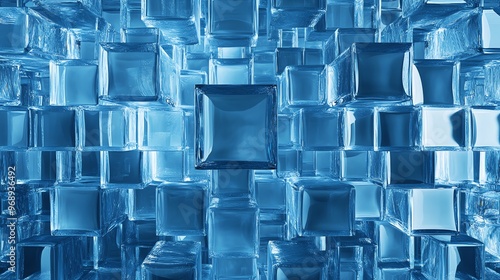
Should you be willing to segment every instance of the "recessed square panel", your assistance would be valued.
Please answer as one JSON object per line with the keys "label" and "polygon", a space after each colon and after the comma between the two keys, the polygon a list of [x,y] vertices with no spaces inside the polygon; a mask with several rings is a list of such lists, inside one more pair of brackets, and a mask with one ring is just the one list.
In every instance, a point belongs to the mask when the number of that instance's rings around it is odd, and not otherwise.
{"label": "recessed square panel", "polygon": [[196,89],[196,167],[200,169],[221,169],[232,168],[261,169],[276,169],[277,136],[276,131],[277,124],[276,115],[276,86],[258,86],[254,85],[242,86],[234,86],[198,85]]}

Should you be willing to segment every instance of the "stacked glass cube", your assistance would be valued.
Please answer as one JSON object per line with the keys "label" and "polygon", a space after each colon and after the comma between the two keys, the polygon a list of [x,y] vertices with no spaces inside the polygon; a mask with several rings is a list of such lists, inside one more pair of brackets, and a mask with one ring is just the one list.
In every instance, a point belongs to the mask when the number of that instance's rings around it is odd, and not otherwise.
{"label": "stacked glass cube", "polygon": [[1,0],[0,7],[0,184],[1,188],[0,279],[320,279],[500,279],[500,27],[500,2],[486,0],[127,0]]}

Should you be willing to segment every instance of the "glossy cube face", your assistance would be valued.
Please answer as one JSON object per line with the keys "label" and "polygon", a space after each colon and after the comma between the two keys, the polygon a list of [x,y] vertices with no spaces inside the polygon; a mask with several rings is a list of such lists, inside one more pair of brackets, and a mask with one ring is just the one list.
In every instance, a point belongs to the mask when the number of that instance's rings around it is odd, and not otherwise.
{"label": "glossy cube face", "polygon": [[144,152],[135,150],[131,151],[117,151],[101,152],[101,182],[104,187],[110,187],[143,188],[150,180],[147,166],[144,161]]}
{"label": "glossy cube face", "polygon": [[167,0],[144,0],[145,17],[151,17],[167,19],[186,19],[193,16],[193,4],[197,1],[189,0],[173,0],[175,1]]}
{"label": "glossy cube face", "polygon": [[19,101],[21,89],[20,66],[15,64],[5,63],[0,63],[0,75],[2,75],[2,79],[0,79],[0,85],[3,85],[0,89],[0,104],[9,104],[16,105],[20,103]]}
{"label": "glossy cube face", "polygon": [[494,34],[494,30],[500,27],[500,15],[498,10],[490,9],[486,9],[482,11],[481,20],[481,25],[482,47],[486,49],[496,49],[500,48],[500,39]]}
{"label": "glossy cube face", "polygon": [[76,148],[76,133],[77,123],[75,110],[68,108],[46,108],[36,109],[32,110],[31,115],[32,120],[31,124],[35,132],[31,135],[32,139],[32,146],[40,149],[51,150],[57,149],[58,150],[64,149],[71,150]]}
{"label": "glossy cube face", "polygon": [[414,237],[407,236],[406,234],[397,228],[386,222],[380,222],[376,224],[376,241],[378,245],[378,259],[382,262],[408,262],[413,257],[411,253],[411,248],[413,244],[412,240]]}
{"label": "glossy cube face", "polygon": [[355,215],[357,220],[376,220],[380,219],[382,215],[383,195],[382,187],[376,184],[368,182],[353,182],[351,183],[355,188]]}
{"label": "glossy cube face", "polygon": [[424,61],[415,62],[414,67],[412,86],[413,88],[413,96],[415,103],[421,103],[427,105],[458,105],[458,86],[459,64],[452,61]]}
{"label": "glossy cube face", "polygon": [[359,99],[398,100],[403,101],[409,99],[410,94],[411,70],[411,44],[402,44],[360,43],[356,43],[353,50],[355,59],[354,69],[355,87],[355,98]]}
{"label": "glossy cube face", "polygon": [[229,205],[220,204],[211,206],[208,211],[208,229],[209,243],[208,247],[210,256],[215,257],[247,257],[252,258],[257,256],[259,243],[258,234],[258,218],[259,212],[255,205],[250,204],[241,199],[241,203],[236,202]]}
{"label": "glossy cube face", "polygon": [[379,112],[378,119],[379,117],[377,135],[378,133],[378,145],[379,149],[389,149],[393,150],[398,149],[412,149],[416,144],[416,136],[418,132],[416,114],[417,113],[410,108],[406,108],[399,111],[383,111]]}
{"label": "glossy cube face", "polygon": [[178,150],[182,148],[184,143],[183,131],[184,119],[184,114],[180,111],[172,111],[159,108],[157,109],[147,109],[141,108],[138,112],[138,135],[139,137],[138,142],[140,150]]}
{"label": "glossy cube face", "polygon": [[184,236],[189,235],[205,235],[205,210],[207,206],[207,193],[205,184],[193,183],[166,183],[159,186],[157,192],[157,207],[156,211],[157,223],[157,234],[162,235],[171,236],[180,235]]}
{"label": "glossy cube face", "polygon": [[444,279],[455,279],[459,278],[466,279],[484,279],[484,245],[479,241],[466,235],[458,235],[456,236],[427,236],[422,238],[422,259],[423,263],[422,272],[427,278]]}
{"label": "glossy cube face", "polygon": [[276,95],[275,86],[205,86],[196,86],[196,167],[201,169],[228,168],[274,169],[276,165],[277,138],[276,133]]}
{"label": "glossy cube face", "polygon": [[[98,188],[77,188],[63,187],[54,189],[53,204],[53,211],[52,230],[56,231],[91,232],[98,232],[101,228],[101,224],[103,223],[100,211],[101,204],[100,191]],[[89,209],[87,211],[82,212],[82,209]]]}
{"label": "glossy cube face", "polygon": [[348,109],[345,111],[344,124],[344,145],[350,149],[358,149],[362,150],[373,149],[374,144],[374,111],[370,109],[359,108],[355,109]]}
{"label": "glossy cube face", "polygon": [[22,8],[10,8],[3,7],[0,11],[0,17],[2,20],[0,23],[0,53],[24,53],[26,47],[28,42],[27,29],[28,22],[27,15]]}
{"label": "glossy cube face", "polygon": [[299,180],[290,185],[290,193],[287,192],[287,203],[291,206],[290,213],[295,221],[295,225],[297,232],[300,236],[308,236],[325,235],[329,236],[342,235],[351,235],[354,223],[355,204],[354,189],[352,185],[340,183],[324,179],[306,179]]}
{"label": "glossy cube face", "polygon": [[388,177],[387,179],[389,184],[411,184],[434,183],[434,154],[429,152],[412,151],[404,152],[392,151],[388,153],[390,162],[388,165]]}
{"label": "glossy cube face", "polygon": [[479,149],[496,148],[500,147],[500,110],[491,108],[473,108],[471,111],[471,127],[472,135],[471,144],[473,148]]}
{"label": "glossy cube face", "polygon": [[341,136],[340,132],[341,118],[341,111],[333,110],[304,109],[302,112],[302,116],[300,130],[302,134],[302,139],[301,143],[304,150],[330,150],[338,148],[340,145]]}
{"label": "glossy cube face", "polygon": [[145,101],[157,99],[156,79],[157,65],[157,50],[155,44],[138,44],[116,43],[109,43],[107,44],[102,44],[100,49],[99,64],[99,94],[102,98],[119,101]]}
{"label": "glossy cube face", "polygon": [[51,61],[50,66],[50,104],[55,105],[69,106],[76,105],[97,105],[97,72],[99,66],[82,61],[74,60],[67,60],[65,61]]}
{"label": "glossy cube face", "polygon": [[465,147],[468,141],[468,116],[465,110],[460,108],[438,108],[422,107],[421,142],[422,146],[428,149],[461,149]]}
{"label": "glossy cube face", "polygon": [[280,74],[284,71],[287,66],[292,66],[303,65],[304,63],[304,50],[301,48],[277,48],[276,53],[276,74]]}
{"label": "glossy cube face", "polygon": [[253,196],[254,190],[253,192],[252,180],[252,176],[251,172],[247,170],[235,169],[229,169],[225,170],[214,170],[212,174],[212,195],[217,197],[234,196],[243,196],[241,197]]}
{"label": "glossy cube face", "polygon": [[257,27],[258,21],[257,16],[258,10],[256,6],[257,1],[242,1],[236,2],[228,0],[209,0],[209,6],[210,14],[209,12],[208,32],[211,36],[220,37],[251,36],[256,34],[258,30]]}
{"label": "glossy cube face", "polygon": [[141,266],[141,271],[143,279],[149,280],[164,279],[188,279],[201,280],[201,244],[198,242],[187,241],[179,242],[172,242],[158,241],[143,262]]}
{"label": "glossy cube face", "polygon": [[209,75],[211,84],[250,84],[252,79],[252,73],[253,61],[249,59],[211,59],[209,62]]}
{"label": "glossy cube face", "polygon": [[316,66],[288,66],[285,71],[287,87],[287,96],[288,104],[292,106],[302,106],[321,105],[325,103],[325,93],[326,75],[324,67]]}
{"label": "glossy cube face", "polygon": [[16,108],[3,107],[6,109],[12,109],[10,110],[0,110],[0,129],[5,132],[0,137],[0,147],[7,147],[7,149],[13,149],[24,148],[28,147],[29,135],[29,128],[28,124],[29,118],[29,111]]}

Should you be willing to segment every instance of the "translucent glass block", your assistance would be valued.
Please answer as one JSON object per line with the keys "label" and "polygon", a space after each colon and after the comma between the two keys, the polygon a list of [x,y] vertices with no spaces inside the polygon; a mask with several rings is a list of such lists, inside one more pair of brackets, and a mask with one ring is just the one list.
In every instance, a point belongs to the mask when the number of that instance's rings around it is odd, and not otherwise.
{"label": "translucent glass block", "polygon": [[253,78],[254,84],[272,84],[276,82],[276,78],[274,75],[275,71],[274,60],[274,52],[270,51],[260,52],[254,51],[254,74]]}
{"label": "translucent glass block", "polygon": [[469,114],[465,109],[458,107],[442,107],[438,108],[428,107],[421,107],[421,143],[424,149],[430,150],[437,149],[458,150],[466,148],[469,143]]}
{"label": "translucent glass block", "polygon": [[82,262],[80,258],[75,258],[81,249],[82,244],[78,238],[72,237],[38,236],[26,240],[16,245],[18,249],[16,272],[17,272],[16,279],[56,279],[60,278],[65,279],[79,278],[82,274],[83,270]]}
{"label": "translucent glass block", "polygon": [[159,33],[158,29],[152,28],[130,28],[128,29],[121,29],[120,32],[120,42],[125,43],[154,43],[158,42],[158,33]]}
{"label": "translucent glass block", "polygon": [[200,84],[207,84],[207,76],[206,72],[202,71],[188,70],[181,70],[179,74],[179,84],[177,90],[177,94],[175,100],[175,105],[179,107],[184,108],[182,107],[190,108],[194,107],[194,91],[195,85]]}
{"label": "translucent glass block", "polygon": [[325,92],[326,84],[326,71],[324,66],[289,66],[285,68],[286,84],[286,98],[289,106],[317,106],[325,104],[326,100]]}
{"label": "translucent glass block", "polygon": [[422,237],[422,257],[423,263],[422,270],[422,274],[429,278],[438,279],[483,279],[484,275],[484,245],[475,239],[466,235],[460,235],[456,236],[428,236]]}
{"label": "translucent glass block", "polygon": [[404,264],[397,263],[393,264],[394,263],[391,263],[387,264],[378,264],[377,266],[378,270],[378,274],[377,274],[379,279],[389,279],[408,280],[412,279],[412,276],[410,268]]}
{"label": "translucent glass block", "polygon": [[373,150],[375,143],[374,118],[374,110],[367,108],[346,108],[344,114],[344,121],[343,142],[346,149],[361,150]]}
{"label": "translucent glass block", "polygon": [[376,26],[376,21],[380,12],[378,9],[380,9],[379,5],[377,1],[367,0],[354,3],[355,2],[344,1],[328,0],[327,2],[326,17],[326,26],[328,29],[345,28],[371,28]]}
{"label": "translucent glass block", "polygon": [[387,184],[423,184],[427,183],[430,184],[434,183],[434,154],[431,152],[409,151],[391,151],[388,156],[387,169]]}
{"label": "translucent glass block", "polygon": [[115,101],[152,101],[157,100],[157,48],[155,44],[116,43],[104,43],[100,45],[99,64],[99,96],[104,99]]}
{"label": "translucent glass block", "polygon": [[279,29],[285,29],[301,27],[307,27],[314,26],[322,17],[326,11],[326,1],[322,0],[307,1],[287,0],[273,0],[268,2],[270,5],[267,16],[268,20],[268,38],[277,39]]}
{"label": "translucent glass block", "polygon": [[494,30],[500,26],[500,15],[498,10],[492,9],[484,9],[481,13],[481,32],[482,46],[483,52],[491,52],[489,51],[497,52],[500,47],[500,40],[496,34],[495,36]]}
{"label": "translucent glass block", "polygon": [[210,84],[249,84],[252,82],[253,70],[253,60],[244,58],[242,59],[210,59],[209,66],[209,72]]}
{"label": "translucent glass block", "polygon": [[495,222],[484,222],[477,218],[467,229],[466,234],[484,243],[485,251],[490,254],[496,257],[496,258],[500,257],[500,248],[498,247],[498,243],[500,239],[500,226]]}
{"label": "translucent glass block", "polygon": [[341,147],[341,123],[342,111],[333,109],[306,109],[308,108],[302,110],[300,126],[301,140],[301,145],[303,150],[313,150],[317,151],[324,150],[333,150]]}
{"label": "translucent glass block", "polygon": [[111,188],[144,188],[151,180],[148,163],[144,157],[144,152],[136,150],[130,151],[105,151],[101,152],[101,176],[100,181],[102,187]]}
{"label": "translucent glass block", "polygon": [[144,280],[162,279],[186,279],[201,280],[201,245],[199,242],[185,241],[174,242],[159,241],[155,245],[144,261],[141,266],[142,276]]}
{"label": "translucent glass block", "polygon": [[157,188],[157,205],[156,209],[157,235],[164,236],[176,236],[201,235],[205,235],[205,218],[208,201],[207,188],[207,184],[202,182],[171,182],[164,183]]}
{"label": "translucent glass block", "polygon": [[256,85],[242,86],[233,85],[221,86],[198,85],[195,90],[196,94],[196,144],[196,167],[202,169],[248,168],[255,169],[272,169],[276,168],[277,157],[276,152],[277,148],[276,117],[276,86],[260,86]]}
{"label": "translucent glass block", "polygon": [[226,0],[208,0],[208,7],[207,32],[207,38],[212,45],[221,46],[249,46],[256,43],[259,28],[258,26],[259,22],[258,15],[259,10],[257,1],[241,1],[236,3]]}
{"label": "translucent glass block", "polygon": [[496,149],[500,148],[500,110],[496,108],[486,107],[476,107],[471,109],[471,131],[472,135],[471,144],[472,148],[476,150],[492,149]]}
{"label": "translucent glass block", "polygon": [[256,258],[214,258],[212,263],[213,269],[214,279],[240,279],[257,280],[258,274],[257,262]]}
{"label": "translucent glass block", "polygon": [[352,235],[354,229],[355,209],[355,189],[352,185],[331,180],[332,179],[312,178],[306,179],[297,179],[290,181],[287,190],[287,214],[292,222],[292,226],[297,232],[299,236],[327,236]]}
{"label": "translucent glass block", "polygon": [[43,151],[29,150],[22,152],[17,152],[15,155],[16,177],[17,183],[37,183],[44,184],[46,183],[52,185],[56,181],[57,175],[57,168],[56,151]]}
{"label": "translucent glass block", "polygon": [[[376,39],[376,30],[369,28],[338,28],[335,32],[335,57],[339,56],[343,52],[350,48],[353,43],[374,43]],[[341,3],[340,3],[337,5],[346,5]]]}
{"label": "translucent glass block", "polygon": [[194,149],[190,148],[183,151],[183,156],[184,160],[183,165],[183,176],[184,180],[206,180],[210,179],[211,174],[210,170],[202,169],[197,169],[196,166],[196,157]]}
{"label": "translucent glass block", "polygon": [[393,226],[387,222],[376,222],[375,238],[374,241],[376,242],[378,251],[377,258],[379,262],[386,263],[403,263],[413,267],[416,255],[415,247],[419,237],[406,235],[406,233]]}
{"label": "translucent glass block", "polygon": [[137,246],[131,245],[124,245],[122,252],[122,272],[124,276],[133,279],[137,279],[137,278],[141,279],[142,276],[141,271],[141,265],[144,260],[152,248],[152,246],[142,245]]}
{"label": "translucent glass block", "polygon": [[28,43],[28,17],[23,8],[5,7],[0,8],[0,18],[3,18],[0,22],[0,53],[24,53]]}
{"label": "translucent glass block", "polygon": [[144,22],[141,19],[141,1],[137,0],[121,0],[120,3],[120,27],[125,29],[130,28],[142,28],[146,27]]}
{"label": "translucent glass block", "polygon": [[340,173],[340,177],[344,180],[365,180],[369,178],[370,156],[368,151],[343,151],[339,153],[340,161],[339,165]]}
{"label": "translucent glass block", "polygon": [[285,212],[286,190],[286,180],[270,177],[260,176],[256,176],[255,180],[255,184],[256,200],[261,212],[275,212]]}
{"label": "translucent glass block", "polygon": [[136,135],[136,111],[129,108],[120,106],[99,106],[84,108],[81,112],[81,146],[83,151],[116,150],[128,150],[136,148],[137,144]]}
{"label": "translucent glass block", "polygon": [[380,150],[403,150],[414,149],[417,145],[417,138],[419,132],[417,111],[412,107],[400,107],[395,109],[388,109],[382,108],[378,110],[377,118],[376,141],[376,147]]}
{"label": "translucent glass block", "polygon": [[[51,211],[51,227],[52,235],[83,236],[102,236],[108,232],[124,219],[125,211],[124,191],[117,189],[101,190],[97,184],[64,184],[56,186],[51,197],[52,206]],[[82,209],[88,209],[83,212]]]}
{"label": "translucent glass block", "polygon": [[442,60],[422,60],[414,63],[412,82],[413,104],[436,105],[460,105],[459,92],[459,78],[460,72],[459,68],[460,64],[458,62]]}
{"label": "translucent glass block", "polygon": [[293,149],[280,149],[279,154],[278,152],[277,173],[278,177],[283,178],[294,176],[299,176],[301,173],[301,167],[302,157],[301,152]]}
{"label": "translucent glass block", "polygon": [[409,101],[411,94],[411,71],[412,51],[411,44],[403,43],[355,43],[351,48],[343,53],[332,63],[333,69],[333,88],[329,99],[329,103],[334,104],[340,104],[358,101],[371,101],[398,102]]}
{"label": "translucent glass block", "polygon": [[332,253],[331,260],[333,262],[331,272],[333,275],[333,279],[373,279],[375,271],[374,270],[375,265],[376,245],[361,232],[356,232],[354,236],[331,237],[327,237],[326,242],[327,249]]}
{"label": "translucent glass block", "polygon": [[67,106],[88,105],[97,105],[97,76],[98,66],[94,64],[79,60],[59,60],[50,62],[50,104],[53,105]]}
{"label": "translucent glass block", "polygon": [[[499,82],[500,72],[500,63],[493,61],[487,63],[484,67],[484,97],[487,104],[491,103],[495,105],[500,103],[500,89],[499,85],[500,81]],[[484,104],[479,104],[482,105]]]}
{"label": "translucent glass block", "polygon": [[166,181],[180,181],[183,177],[183,165],[178,163],[184,163],[184,151],[149,151],[145,153],[146,158],[144,159],[148,161],[147,165],[150,166],[151,177],[153,181],[159,182]]}
{"label": "translucent glass block", "polygon": [[172,1],[168,0],[146,0],[142,2],[142,13],[141,18],[148,27],[152,27],[159,28],[165,37],[168,38],[168,43],[173,45],[186,44],[195,44],[199,42],[200,26],[199,27],[200,7],[200,0],[176,0]]}
{"label": "translucent glass block", "polygon": [[219,200],[215,199],[211,204],[208,210],[208,223],[209,255],[212,257],[232,257],[253,258],[258,256],[259,244],[258,223],[259,225],[259,210],[253,201],[246,199],[223,199]]}
{"label": "translucent glass block", "polygon": [[280,74],[284,71],[287,66],[295,66],[304,65],[305,61],[305,50],[302,48],[277,48],[275,56],[276,56],[276,63],[275,61],[276,69],[276,74]]}
{"label": "translucent glass block", "polygon": [[411,188],[400,186],[393,186],[386,189],[386,208],[385,217],[390,223],[406,233],[414,235],[431,234],[453,234],[459,232],[459,191],[453,187],[421,188]]}
{"label": "translucent glass block", "polygon": [[28,147],[29,139],[29,128],[28,124],[29,120],[29,111],[20,107],[0,107],[0,130],[4,131],[0,137],[0,150],[12,150],[25,149]]}
{"label": "translucent glass block", "polygon": [[493,191],[488,191],[487,189],[477,188],[473,188],[465,192],[465,214],[468,216],[473,216],[479,220],[493,221],[497,218],[500,213],[500,193]]}
{"label": "translucent glass block", "polygon": [[297,111],[290,112],[285,112],[278,114],[278,122],[277,126],[278,134],[278,144],[280,148],[289,147],[295,147],[299,142],[299,135],[300,113]]}
{"label": "translucent glass block", "polygon": [[100,152],[92,151],[90,152],[81,152],[80,154],[81,166],[81,177],[79,177],[83,180],[90,180],[99,181],[100,175]]}
{"label": "translucent glass block", "polygon": [[59,108],[55,107],[41,107],[30,109],[31,141],[30,147],[41,150],[75,150],[77,146],[77,131],[78,129],[77,114],[75,109],[70,107],[63,107]]}
{"label": "translucent glass block", "polygon": [[355,189],[355,216],[356,220],[381,220],[383,213],[383,202],[384,200],[382,186],[378,184],[366,181],[366,182],[359,181],[359,182],[354,181],[350,181],[349,184],[353,185]]}
{"label": "translucent glass block", "polygon": [[[136,221],[125,220],[122,227],[123,232],[123,244],[132,245],[141,245],[151,247],[145,253],[147,254],[154,245],[160,237],[156,235],[156,220],[134,220]],[[156,193],[156,189],[154,186],[152,189],[154,193]],[[154,208],[153,211],[154,214]]]}
{"label": "translucent glass block", "polygon": [[138,128],[137,132],[138,136],[138,148],[141,150],[154,150],[158,151],[171,150],[179,150],[183,148],[184,144],[183,130],[184,126],[184,115],[182,111],[174,111],[167,107],[150,107],[146,108],[138,108]]}
{"label": "translucent glass block", "polygon": [[323,280],[330,279],[328,276],[328,259],[325,251],[319,251],[312,242],[304,240],[297,240],[295,241],[270,241],[268,247],[268,279],[272,280],[291,279],[314,279]]}
{"label": "translucent glass block", "polygon": [[480,154],[469,151],[435,151],[435,180],[438,182],[454,183],[471,182],[479,179],[480,159]]}
{"label": "translucent glass block", "polygon": [[0,65],[0,104],[11,105],[17,105],[20,103],[21,87],[21,77],[20,66],[16,64],[10,63],[5,63],[1,62]]}
{"label": "translucent glass block", "polygon": [[212,171],[212,195],[216,197],[232,196],[253,197],[254,195],[253,177],[253,173],[248,170],[236,169],[228,169],[224,170],[216,170]]}
{"label": "translucent glass block", "polygon": [[128,206],[127,208],[128,212],[128,219],[133,221],[138,220],[154,220],[156,212],[156,185],[152,184],[142,189],[128,189]]}

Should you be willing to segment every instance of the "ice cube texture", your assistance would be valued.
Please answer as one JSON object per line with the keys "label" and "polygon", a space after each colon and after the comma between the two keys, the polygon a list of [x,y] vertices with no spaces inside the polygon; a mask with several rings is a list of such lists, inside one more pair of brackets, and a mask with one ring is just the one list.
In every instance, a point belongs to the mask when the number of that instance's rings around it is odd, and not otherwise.
{"label": "ice cube texture", "polygon": [[495,0],[242,0],[4,0],[0,6],[0,279],[102,279],[263,280],[306,279],[310,280],[379,279],[500,279],[500,187],[500,4]]}

